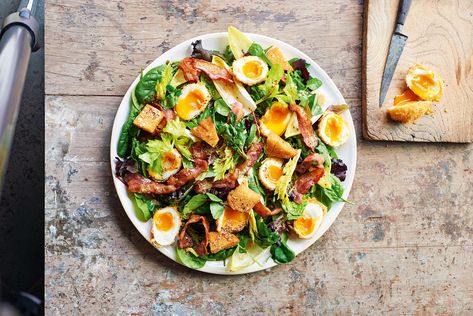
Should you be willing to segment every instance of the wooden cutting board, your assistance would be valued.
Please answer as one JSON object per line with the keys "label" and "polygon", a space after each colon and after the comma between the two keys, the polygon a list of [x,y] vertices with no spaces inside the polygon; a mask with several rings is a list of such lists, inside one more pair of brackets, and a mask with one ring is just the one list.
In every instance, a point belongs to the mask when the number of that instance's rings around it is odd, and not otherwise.
{"label": "wooden cutting board", "polygon": [[[373,140],[433,142],[473,142],[473,0],[413,0],[403,31],[409,37],[398,65],[382,108],[379,107],[379,95],[383,72],[391,37],[395,24],[399,0],[365,0],[363,56],[363,134],[365,138]],[[423,117],[414,123],[402,124],[391,121],[386,114],[386,107],[392,105],[394,96],[401,93],[406,89],[405,76],[408,68],[419,62],[437,71],[445,82],[445,91],[441,101],[434,104],[434,111],[432,115]]]}

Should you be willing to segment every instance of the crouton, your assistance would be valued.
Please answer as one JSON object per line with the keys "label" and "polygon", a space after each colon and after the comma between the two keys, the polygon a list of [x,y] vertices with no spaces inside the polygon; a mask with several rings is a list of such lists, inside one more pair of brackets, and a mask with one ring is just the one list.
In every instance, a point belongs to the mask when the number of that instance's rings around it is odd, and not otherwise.
{"label": "crouton", "polygon": [[287,142],[277,135],[272,133],[267,137],[266,146],[266,155],[269,157],[288,159],[294,157],[297,153],[296,149],[295,149]]}
{"label": "crouton", "polygon": [[407,123],[412,122],[418,119],[424,115],[432,113],[432,101],[411,101],[413,102],[408,102],[401,105],[397,105],[387,108],[387,112],[393,121],[394,120],[403,123]]}
{"label": "crouton", "polygon": [[215,147],[217,144],[219,140],[216,129],[211,117],[208,117],[200,122],[199,125],[191,129],[191,133],[195,136],[201,139],[210,145],[210,146]]}
{"label": "crouton", "polygon": [[274,46],[273,45],[266,53],[267,58],[274,64],[279,64],[282,66],[283,70],[292,71],[293,69],[291,65],[288,62],[282,52],[278,47]]}
{"label": "crouton", "polygon": [[150,133],[154,133],[156,129],[162,120],[164,116],[162,112],[158,109],[148,104],[146,104],[138,115],[133,122],[134,125],[141,129],[146,131]]}
{"label": "crouton", "polygon": [[223,232],[210,232],[209,235],[210,252],[214,254],[222,250],[227,249],[234,247],[239,244],[239,238],[235,235],[231,233]]}
{"label": "crouton", "polygon": [[227,198],[228,204],[233,210],[241,212],[248,213],[261,199],[260,195],[255,192],[248,187],[247,181],[243,182],[245,183],[240,184],[237,188],[233,190],[229,193]]}
{"label": "crouton", "polygon": [[216,220],[217,226],[217,231],[224,231],[230,233],[234,233],[242,231],[248,224],[248,213],[240,212],[233,209],[227,206],[222,216]]}

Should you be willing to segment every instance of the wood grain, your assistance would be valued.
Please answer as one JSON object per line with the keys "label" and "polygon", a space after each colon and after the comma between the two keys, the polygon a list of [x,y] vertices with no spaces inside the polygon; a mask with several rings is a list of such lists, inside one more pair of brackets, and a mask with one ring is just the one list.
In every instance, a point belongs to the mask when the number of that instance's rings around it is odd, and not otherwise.
{"label": "wood grain", "polygon": [[[363,101],[364,117],[363,135],[368,139],[377,140],[426,142],[473,142],[473,2],[466,0],[454,0],[450,1],[438,0],[413,0],[403,31],[409,37],[398,65],[382,108],[379,108],[379,91],[392,32],[395,24],[398,0],[376,1],[365,1],[365,14],[363,67],[364,85]],[[433,115],[423,117],[414,123],[402,124],[391,121],[384,110],[393,104],[393,97],[406,89],[405,76],[407,69],[417,63],[420,63],[432,68],[440,74],[446,85],[445,92],[440,102],[435,102]]]}
{"label": "wood grain", "polygon": [[[357,62],[361,47],[360,40],[362,11],[358,0],[334,0],[329,3],[318,3],[316,7],[308,0],[295,2],[290,5],[275,0],[267,1],[248,1],[243,4],[226,1],[147,1],[145,5],[139,0],[113,1],[50,0],[45,4],[48,15],[46,22],[46,93],[66,95],[123,95],[140,70],[164,52],[183,41],[201,34],[226,31],[228,25],[234,25],[244,31],[257,33],[277,38],[305,52],[324,68],[340,88],[345,98],[360,98],[360,91],[357,83],[360,79],[360,69]],[[337,44],[342,41],[343,47]]]}

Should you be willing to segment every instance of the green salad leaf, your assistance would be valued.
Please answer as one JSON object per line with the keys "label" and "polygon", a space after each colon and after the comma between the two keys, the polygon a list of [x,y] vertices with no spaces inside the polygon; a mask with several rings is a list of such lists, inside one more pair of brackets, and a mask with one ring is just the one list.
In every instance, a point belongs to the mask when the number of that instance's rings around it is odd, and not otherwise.
{"label": "green salad leaf", "polygon": [[272,67],[273,65],[269,59],[267,57],[264,50],[263,49],[260,45],[254,42],[253,42],[249,48],[248,51],[249,54],[255,56],[259,57],[265,61],[268,65],[268,66]]}
{"label": "green salad leaf", "polygon": [[215,219],[220,218],[224,211],[224,206],[222,203],[218,202],[211,202],[210,205],[210,210],[213,218]]}
{"label": "green salad leaf", "polygon": [[216,127],[218,134],[222,136],[225,140],[228,145],[237,153],[242,157],[246,159],[247,158],[245,152],[247,145],[247,139],[249,135],[248,131],[246,130],[245,121],[244,119],[240,120],[238,123],[236,122],[237,118],[233,112],[229,112],[229,123],[223,122],[217,122]]}
{"label": "green salad leaf", "polygon": [[237,246],[231,248],[222,250],[214,254],[210,253],[207,255],[200,258],[202,258],[209,261],[219,261],[224,260],[231,256],[234,252],[236,250]]}
{"label": "green salad leaf", "polygon": [[281,65],[275,63],[270,69],[266,78],[265,82],[256,87],[262,92],[261,95],[262,95],[256,102],[257,105],[262,102],[269,99],[274,98],[279,94],[279,83],[284,75],[284,71]]}
{"label": "green salad leaf", "polygon": [[287,235],[283,232],[279,241],[271,246],[270,251],[272,258],[275,262],[280,264],[287,263],[291,261],[295,258],[295,254],[293,250],[288,247],[287,242]]}
{"label": "green salad leaf", "polygon": [[255,235],[254,240],[255,243],[262,248],[266,248],[272,245],[278,241],[279,239],[279,235],[271,230],[259,215],[255,215],[257,232]]}
{"label": "green salad leaf", "polygon": [[141,106],[138,101],[135,94],[135,89],[131,94],[131,101],[130,99],[131,106],[129,114],[127,119],[122,128],[119,138],[117,148],[117,152],[118,156],[124,158],[130,154],[131,144],[132,138],[138,134],[139,130],[133,123],[134,119],[137,117],[141,110]]}
{"label": "green salad leaf", "polygon": [[[148,141],[145,146],[145,152],[138,155],[139,159],[147,163],[150,167],[153,172],[160,174],[162,173],[162,158],[164,153],[169,152],[173,150],[174,146],[173,142],[171,138],[164,134],[163,135],[161,140],[157,139],[149,140]],[[144,150],[141,147],[140,150]]]}
{"label": "green salad leaf", "polygon": [[[214,219],[219,218],[222,214],[224,210],[223,200],[211,193],[204,194],[198,194],[193,196],[185,205],[182,211],[181,216],[186,219],[192,212],[197,213],[196,210],[200,210],[200,213],[207,213],[209,209],[211,214]],[[202,208],[202,206],[207,205],[210,200],[209,208]]]}
{"label": "green salad leaf", "polygon": [[167,62],[164,66],[161,77],[156,83],[155,88],[156,94],[156,98],[159,100],[164,100],[166,96],[166,88],[170,83],[173,77],[174,73],[174,69],[171,63]]}
{"label": "green salad leaf", "polygon": [[329,179],[330,179],[331,185],[329,188],[325,188],[317,184],[312,187],[308,194],[311,197],[315,198],[329,209],[330,209],[334,202],[348,202],[342,197],[344,190],[340,180],[331,173]]}
{"label": "green salad leaf", "polygon": [[198,269],[202,268],[205,264],[207,260],[201,257],[198,257],[184,249],[180,249],[179,247],[176,247],[176,257],[177,261],[186,266],[192,269]]}
{"label": "green salad leaf", "polygon": [[229,114],[231,110],[230,108],[222,98],[218,98],[220,99],[216,99],[214,103],[215,112],[225,117],[227,117]]}
{"label": "green salad leaf", "polygon": [[293,220],[298,218],[302,215],[307,204],[308,203],[304,201],[300,204],[286,200],[282,202],[282,207],[286,214],[288,220]]}
{"label": "green salad leaf", "polygon": [[180,95],[182,94],[182,90],[174,87],[170,84],[166,86],[166,96],[162,102],[161,103],[162,107],[166,109],[173,109],[176,104]]}
{"label": "green salad leaf", "polygon": [[138,218],[142,221],[148,221],[151,217],[154,212],[155,206],[151,200],[147,197],[141,194],[135,193],[134,192],[134,197],[137,208],[136,209],[140,212],[136,212]]}
{"label": "green salad leaf", "polygon": [[226,64],[231,65],[235,59],[234,55],[233,54],[229,45],[227,45],[223,54],[223,57],[226,63]]}
{"label": "green salad leaf", "polygon": [[148,102],[152,101],[156,94],[156,83],[161,80],[163,75],[163,71],[166,65],[161,65],[150,70],[146,73],[141,75],[140,81],[138,83],[135,88],[135,92],[138,102],[142,105]]}

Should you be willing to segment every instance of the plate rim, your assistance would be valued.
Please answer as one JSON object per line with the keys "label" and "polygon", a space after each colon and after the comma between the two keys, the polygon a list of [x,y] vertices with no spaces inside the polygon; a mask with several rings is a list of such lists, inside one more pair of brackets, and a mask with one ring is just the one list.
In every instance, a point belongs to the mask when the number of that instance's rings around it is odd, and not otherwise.
{"label": "plate rim", "polygon": [[[130,212],[127,205],[131,200],[129,192],[121,193],[125,185],[115,175],[115,169],[117,153],[117,142],[123,123],[119,124],[118,115],[123,106],[128,106],[127,113],[129,113],[129,109],[131,92],[139,81],[140,73],[128,88],[121,101],[115,113],[110,140],[110,162],[111,170],[115,191],[127,216],[143,238],[161,253],[178,264],[189,268],[176,260],[174,248],[172,251],[166,250],[170,246],[164,247],[160,247],[150,242],[138,225],[145,223],[139,220],[136,216],[134,206]],[[313,59],[295,47],[280,40],[267,36],[259,34],[244,32],[248,37],[256,42],[260,39],[273,43],[273,45],[294,51],[297,56],[306,60],[316,72],[322,74],[324,84],[328,83],[332,87],[331,91],[344,103],[347,103],[337,86],[323,68],[318,65]],[[175,51],[186,47],[190,47],[190,43],[199,40],[217,39],[223,36],[227,37],[227,32],[214,32],[193,37],[176,45],[159,55],[142,70],[145,73],[160,64],[159,60]],[[345,190],[342,196],[346,199],[351,191],[356,172],[357,158],[357,139],[353,119],[350,111],[347,111],[348,120],[347,121],[353,141],[352,165],[349,172],[344,186]],[[263,265],[253,264],[241,270],[234,272],[226,271],[215,271],[216,267],[206,265],[199,269],[188,269],[212,274],[223,275],[237,275],[251,273],[266,270],[278,265],[271,258]],[[337,204],[341,204],[332,221],[318,232],[304,249],[296,252],[296,256],[305,251],[324,235],[337,219],[345,204],[339,201]],[[330,208],[334,209],[335,204]]]}

